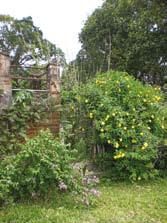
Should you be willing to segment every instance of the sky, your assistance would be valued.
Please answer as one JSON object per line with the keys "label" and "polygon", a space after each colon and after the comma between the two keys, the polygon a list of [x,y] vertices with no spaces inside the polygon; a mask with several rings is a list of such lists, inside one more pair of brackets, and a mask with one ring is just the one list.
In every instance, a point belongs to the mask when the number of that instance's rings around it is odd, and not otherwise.
{"label": "sky", "polygon": [[1,0],[0,7],[0,14],[7,14],[14,17],[18,19],[29,16],[33,17],[34,24],[42,30],[44,37],[56,45],[56,46],[61,48],[65,54],[68,62],[74,59],[81,46],[78,39],[78,35],[80,32],[88,16],[98,7],[102,5],[103,0],[30,0],[26,1],[22,0]]}

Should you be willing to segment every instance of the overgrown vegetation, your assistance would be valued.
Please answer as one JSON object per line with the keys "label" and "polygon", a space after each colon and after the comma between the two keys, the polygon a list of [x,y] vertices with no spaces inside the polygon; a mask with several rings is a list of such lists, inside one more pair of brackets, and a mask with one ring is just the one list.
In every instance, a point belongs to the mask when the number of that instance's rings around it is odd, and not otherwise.
{"label": "overgrown vegetation", "polygon": [[153,84],[163,84],[163,78],[167,71],[167,48],[165,43],[167,42],[167,20],[166,16],[167,12],[167,5],[166,0],[134,0],[130,1],[124,0],[105,0],[102,6],[96,9],[88,18],[84,25],[79,37],[82,44],[82,48],[78,54],[75,63],[79,72],[77,72],[80,80],[84,81],[93,76],[98,72],[103,72],[111,69],[128,72],[141,80]]}
{"label": "overgrown vegetation", "polygon": [[24,144],[20,145],[20,151],[15,155],[6,157],[0,164],[0,186],[1,190],[0,197],[1,202],[5,201],[11,197],[12,199],[16,200],[27,197],[28,198],[38,198],[47,194],[54,188],[58,187],[61,182],[66,186],[65,190],[75,189],[77,186],[77,182],[72,176],[72,167],[70,167],[71,157],[69,151],[66,146],[58,140],[56,140],[50,132],[46,131],[47,132],[41,132],[36,138],[30,139]]}
{"label": "overgrown vegetation", "polygon": [[32,139],[28,139],[25,143],[20,145],[20,151],[16,154],[4,157],[0,164],[0,204],[6,204],[22,200],[29,199],[35,200],[44,198],[49,196],[49,194],[55,191],[64,192],[70,191],[74,193],[78,198],[78,202],[82,203],[86,205],[93,204],[96,200],[99,195],[99,191],[95,188],[99,180],[96,176],[90,177],[84,177],[80,174],[80,170],[74,169],[72,164],[73,156],[71,152],[68,148],[69,146],[64,144],[59,138],[56,139],[50,131],[41,131],[38,136],[37,136]]}
{"label": "overgrown vegetation", "polygon": [[46,39],[44,39],[42,31],[36,26],[35,26],[31,17],[27,17],[20,19],[16,19],[10,16],[6,15],[0,15],[0,35],[1,39],[0,42],[0,50],[8,53],[11,57],[11,61],[12,65],[19,65],[20,67],[28,65],[36,65],[47,64],[53,60],[58,59],[62,65],[65,65],[65,59],[64,54],[61,49],[56,47],[57,46]]}
{"label": "overgrown vegetation", "polygon": [[63,92],[65,106],[66,105],[70,108],[71,112],[65,115],[70,115],[69,120],[73,126],[72,131],[73,135],[72,140],[72,144],[79,140],[78,139],[83,138],[86,143],[87,152],[91,155],[93,147],[98,145],[101,151],[98,155],[98,163],[106,169],[113,169],[113,173],[119,176],[126,178],[128,177],[133,180],[137,180],[146,179],[150,177],[154,177],[159,172],[155,169],[155,165],[158,155],[158,150],[157,148],[162,142],[166,133],[165,126],[167,119],[167,108],[163,105],[164,99],[160,89],[152,87],[148,85],[144,85],[130,76],[126,73],[112,71],[107,73],[99,75],[89,83],[80,87],[76,87],[70,92]]}
{"label": "overgrown vegetation", "polygon": [[0,122],[0,131],[1,135],[0,140],[0,154],[1,158],[5,155],[9,153],[13,153],[13,154],[19,150],[19,146],[16,144],[19,142],[24,142],[24,141],[27,136],[27,129],[32,125],[38,122],[43,116],[43,119],[47,118],[48,113],[52,111],[54,109],[52,103],[48,100],[50,99],[37,101],[33,95],[29,92],[21,91],[16,94],[13,98],[12,103],[9,107],[1,111]]}
{"label": "overgrown vegetation", "polygon": [[[166,50],[166,16],[167,6],[165,1],[123,0],[107,0],[87,20],[80,35],[82,49],[78,54],[76,60],[70,63],[63,73],[62,82],[63,87],[62,94],[61,131],[55,136],[48,130],[42,131],[31,139],[27,137],[27,130],[31,125],[47,118],[50,112],[55,111],[56,102],[42,96],[35,98],[32,94],[25,91],[13,95],[12,103],[8,108],[0,110],[0,205],[5,205],[1,213],[0,222],[64,222],[115,222],[135,222],[152,223],[157,222],[166,223],[167,216],[165,210],[167,202],[165,195],[166,191],[166,179],[159,178],[166,175],[167,165],[167,134],[167,106],[161,89],[165,90],[167,63]],[[7,51],[11,57],[12,67],[9,73],[25,77],[12,82],[15,88],[23,88],[46,89],[46,82],[50,81],[49,77],[39,79],[45,74],[44,66],[50,62],[58,61],[61,66],[65,65],[65,60],[63,52],[53,44],[44,38],[40,29],[34,25],[31,16],[20,20],[8,16],[0,15],[0,50]],[[95,189],[100,179],[92,172],[88,172],[85,160],[90,162],[95,168],[102,180],[99,187],[102,193]],[[149,181],[151,178],[158,178],[158,181]],[[32,77],[28,84],[27,77]],[[36,69],[38,74],[33,74]]]}

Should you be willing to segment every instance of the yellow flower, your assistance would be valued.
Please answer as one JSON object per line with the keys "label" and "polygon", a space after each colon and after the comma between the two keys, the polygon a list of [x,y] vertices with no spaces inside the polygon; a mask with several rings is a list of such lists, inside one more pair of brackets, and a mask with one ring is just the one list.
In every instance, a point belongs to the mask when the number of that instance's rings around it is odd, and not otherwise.
{"label": "yellow flower", "polygon": [[136,111],[136,109],[134,108],[131,110]]}
{"label": "yellow flower", "polygon": [[136,143],[138,142],[134,139],[132,139],[132,143]]}
{"label": "yellow flower", "polygon": [[111,113],[113,114],[111,115],[115,117],[115,113]]}
{"label": "yellow flower", "polygon": [[155,96],[155,100],[158,101],[160,101],[161,97],[157,96]]}
{"label": "yellow flower", "polygon": [[102,127],[100,131],[103,132],[104,132],[104,129]]}
{"label": "yellow flower", "polygon": [[124,127],[124,130],[127,130],[127,127]]}
{"label": "yellow flower", "polygon": [[146,128],[149,130],[152,128],[148,127]]}
{"label": "yellow flower", "polygon": [[154,119],[154,115],[151,115],[151,118]]}
{"label": "yellow flower", "polygon": [[114,159],[117,159],[119,157],[116,155],[115,154]]}
{"label": "yellow flower", "polygon": [[118,127],[121,127],[122,126],[120,122],[118,125]]}
{"label": "yellow flower", "polygon": [[141,132],[140,135],[143,136],[144,134],[145,133]]}
{"label": "yellow flower", "polygon": [[148,143],[145,142],[144,145],[146,147],[148,147]]}
{"label": "yellow flower", "polygon": [[118,154],[114,156],[114,160],[115,159],[123,158],[125,155],[126,154],[122,152],[118,152]]}
{"label": "yellow flower", "polygon": [[108,120],[110,116],[108,114],[105,119],[106,122]]}
{"label": "yellow flower", "polygon": [[145,102],[148,100],[144,99],[142,100]]}
{"label": "yellow flower", "polygon": [[85,103],[88,103],[88,99],[87,100],[86,98]]}
{"label": "yellow flower", "polygon": [[92,120],[93,116],[93,113],[89,113],[89,116]]}
{"label": "yellow flower", "polygon": [[165,128],[163,124],[161,127],[163,130]]}
{"label": "yellow flower", "polygon": [[107,144],[111,144],[111,140],[106,141],[109,143]]}
{"label": "yellow flower", "polygon": [[121,143],[123,141],[121,137],[119,140]]}
{"label": "yellow flower", "polygon": [[128,86],[127,84],[127,88],[130,88],[129,84]]}
{"label": "yellow flower", "polygon": [[101,125],[105,125],[105,122],[101,122]]}
{"label": "yellow flower", "polygon": [[119,148],[119,143],[117,141],[115,144],[115,148]]}
{"label": "yellow flower", "polygon": [[142,147],[141,150],[145,150],[148,146],[148,144],[149,143],[145,142]]}
{"label": "yellow flower", "polygon": [[122,159],[125,155],[125,153],[122,153],[121,155]]}
{"label": "yellow flower", "polygon": [[136,127],[132,126],[132,130],[133,129]]}

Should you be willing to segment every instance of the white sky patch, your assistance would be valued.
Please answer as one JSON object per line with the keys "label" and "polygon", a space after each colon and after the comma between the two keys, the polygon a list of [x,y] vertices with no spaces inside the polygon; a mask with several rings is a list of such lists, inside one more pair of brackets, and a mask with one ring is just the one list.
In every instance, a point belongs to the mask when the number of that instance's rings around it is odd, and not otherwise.
{"label": "white sky patch", "polygon": [[30,0],[26,1],[22,0],[1,0],[0,9],[0,14],[7,14],[19,19],[24,17],[31,16],[36,26],[42,30],[44,37],[55,44],[59,47],[65,52],[67,61],[74,60],[76,55],[80,48],[80,44],[78,40],[78,35],[83,27],[84,23],[87,18],[94,10],[96,8],[102,5],[103,0],[47,0]]}

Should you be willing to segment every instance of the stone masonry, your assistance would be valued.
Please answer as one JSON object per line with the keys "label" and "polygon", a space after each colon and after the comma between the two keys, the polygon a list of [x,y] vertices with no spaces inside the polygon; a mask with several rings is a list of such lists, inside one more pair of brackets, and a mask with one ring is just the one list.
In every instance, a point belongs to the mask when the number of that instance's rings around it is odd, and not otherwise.
{"label": "stone masonry", "polygon": [[9,74],[10,66],[10,58],[7,54],[3,53],[0,53],[0,109],[4,108],[10,105],[11,100],[12,96],[12,84],[11,79]]}

